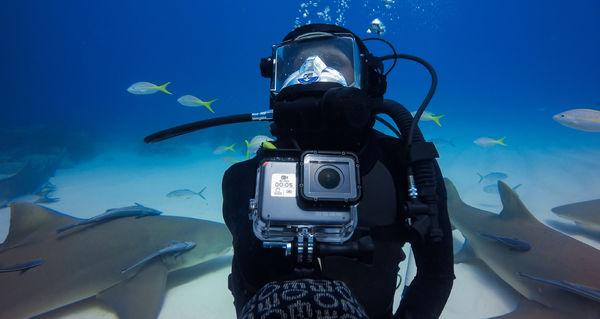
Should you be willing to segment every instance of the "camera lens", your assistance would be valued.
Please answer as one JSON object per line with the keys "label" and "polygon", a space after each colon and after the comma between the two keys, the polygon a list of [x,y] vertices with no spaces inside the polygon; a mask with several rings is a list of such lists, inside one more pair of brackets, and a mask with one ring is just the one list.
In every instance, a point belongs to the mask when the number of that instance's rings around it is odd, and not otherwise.
{"label": "camera lens", "polygon": [[319,172],[317,177],[319,184],[323,187],[327,189],[331,189],[335,188],[339,185],[341,178],[340,173],[336,170],[334,168],[328,167],[323,169]]}

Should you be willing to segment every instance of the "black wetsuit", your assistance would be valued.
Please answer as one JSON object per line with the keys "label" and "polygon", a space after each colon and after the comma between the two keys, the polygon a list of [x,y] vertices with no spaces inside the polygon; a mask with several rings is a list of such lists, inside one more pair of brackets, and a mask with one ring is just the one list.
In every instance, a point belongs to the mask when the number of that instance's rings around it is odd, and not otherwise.
{"label": "black wetsuit", "polygon": [[[420,240],[418,236],[409,231],[401,215],[400,203],[406,199],[406,165],[399,153],[400,143],[398,139],[386,136],[376,131],[372,131],[365,148],[359,155],[363,194],[359,207],[359,228],[369,230],[375,246],[372,265],[368,265],[345,257],[322,257],[322,277],[339,280],[346,283],[364,307],[370,318],[391,318],[398,268],[398,264],[405,258],[401,248],[406,241],[411,243],[417,266],[417,275],[403,297],[398,318],[438,318],[449,295],[454,277],[451,230],[447,211],[444,185],[438,166],[438,187],[440,218],[440,227],[444,233],[443,240],[436,244]],[[257,290],[271,281],[295,279],[293,259],[284,256],[281,250],[263,249],[260,242],[254,235],[248,213],[248,201],[255,196],[256,172],[260,158],[256,157],[232,166],[226,171],[223,180],[223,213],[224,219],[233,236],[234,255],[229,285],[235,299],[234,303],[239,314],[245,304]]]}

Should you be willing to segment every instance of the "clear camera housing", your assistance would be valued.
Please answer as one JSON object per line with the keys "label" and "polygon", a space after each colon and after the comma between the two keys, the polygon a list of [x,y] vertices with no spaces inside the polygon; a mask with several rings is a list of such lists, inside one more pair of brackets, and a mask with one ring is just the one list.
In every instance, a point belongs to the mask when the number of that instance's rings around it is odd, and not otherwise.
{"label": "clear camera housing", "polygon": [[341,244],[350,239],[357,225],[357,217],[358,201],[361,195],[357,157],[350,153],[340,153],[309,151],[297,156],[280,156],[275,152],[269,157],[262,160],[257,170],[257,179],[255,197],[250,200],[250,217],[253,222],[253,229],[255,236],[266,244],[283,247],[292,242],[302,233],[310,233],[316,242]]}

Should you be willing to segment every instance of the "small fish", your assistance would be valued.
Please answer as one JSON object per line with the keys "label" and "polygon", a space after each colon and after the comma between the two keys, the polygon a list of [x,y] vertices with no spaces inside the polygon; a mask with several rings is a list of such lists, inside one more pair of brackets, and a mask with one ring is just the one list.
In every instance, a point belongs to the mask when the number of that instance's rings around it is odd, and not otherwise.
{"label": "small fish", "polygon": [[245,144],[247,148],[246,154],[246,158],[248,158],[252,155],[256,153],[256,152],[260,147],[263,143],[263,142],[272,141],[273,139],[267,136],[262,135],[258,135],[253,137],[250,141],[246,140],[245,139]]}
{"label": "small fish", "polygon": [[[492,184],[490,185],[488,185],[483,188],[483,191],[490,194],[499,194],[498,184]],[[515,191],[523,184],[519,184],[513,187],[512,188],[513,191]]]}
{"label": "small fish", "polygon": [[377,18],[373,19],[375,20],[372,20],[371,24],[367,30],[366,32],[369,34],[371,34],[382,35],[384,32],[385,34],[386,29],[385,25]]}
{"label": "small fish", "polygon": [[450,146],[455,147],[454,139],[450,139],[440,138],[433,138],[429,140],[437,146]]}
{"label": "small fish", "polygon": [[22,263],[16,264],[12,266],[4,267],[0,267],[0,273],[17,272],[17,271],[22,273],[30,269],[37,267],[41,265],[45,262],[43,259],[36,259],[31,261]]}
{"label": "small fish", "polygon": [[589,299],[594,301],[600,303],[600,289],[595,288],[582,285],[561,280],[549,279],[544,278],[531,275],[525,273],[517,272],[522,277],[530,279],[539,283],[541,283],[570,292]]}
{"label": "small fish", "polygon": [[160,86],[149,82],[138,82],[131,85],[127,90],[130,93],[138,95],[143,95],[152,94],[156,93],[160,91],[166,94],[172,95],[166,88],[171,82],[167,82],[161,85]]}
{"label": "small fish", "polygon": [[181,242],[174,241],[170,245],[159,250],[142,259],[134,264],[128,267],[121,269],[121,273],[124,273],[135,268],[143,265],[157,257],[166,255],[171,254],[177,254],[177,255],[190,250],[196,246],[196,243],[192,242]]}
{"label": "small fish", "polygon": [[149,216],[157,216],[163,213],[159,211],[151,208],[149,208],[137,203],[134,205],[125,207],[109,209],[105,211],[105,213],[99,215],[82,221],[78,223],[65,226],[60,228],[56,230],[57,233],[61,233],[68,230],[78,227],[87,225],[104,223],[115,219],[129,217],[134,217],[139,218]]}
{"label": "small fish", "polygon": [[236,145],[234,144],[232,144],[228,146],[220,146],[214,149],[213,154],[218,155],[220,155],[228,151],[235,152],[234,146]]}
{"label": "small fish", "polygon": [[495,235],[483,233],[480,233],[480,236],[496,241],[502,244],[511,250],[515,251],[524,252],[531,250],[531,246],[528,242],[515,238],[511,238]]}
{"label": "small fish", "polygon": [[47,197],[54,192],[55,192],[55,190],[43,189],[33,194],[39,197]]}
{"label": "small fish", "polygon": [[206,186],[199,191],[200,192],[195,192],[191,190],[187,189],[181,189],[169,192],[166,196],[170,198],[184,197],[184,198],[188,199],[192,197],[193,196],[199,196],[203,199],[206,200],[206,199],[203,194],[204,190],[205,192]]}
{"label": "small fish", "polygon": [[274,144],[269,141],[264,141],[263,143],[262,141],[261,148],[262,148],[270,150],[276,150],[277,148]]}
{"label": "small fish", "polygon": [[498,139],[494,139],[489,137],[480,137],[473,141],[476,145],[483,147],[491,147],[497,145],[507,146],[507,144],[505,144],[505,137],[502,137]]}
{"label": "small fish", "polygon": [[[440,128],[442,126],[440,120],[441,118],[445,116],[446,115],[435,115],[432,113],[426,111],[421,115],[420,120],[421,121],[431,121],[435,122]],[[416,115],[416,111],[412,112],[411,113],[413,117]]]}
{"label": "small fish", "polygon": [[57,188],[54,186],[44,186],[37,192],[42,193],[48,193],[56,191]]}
{"label": "small fish", "polygon": [[203,106],[207,109],[212,113],[215,113],[211,106],[211,104],[217,100],[218,99],[214,99],[209,101],[204,101],[194,96],[190,95],[184,95],[177,100],[180,104],[185,106],[192,107]]}
{"label": "small fish", "polygon": [[567,127],[582,131],[589,132],[600,132],[600,111],[591,109],[573,109],[554,115],[553,118],[555,121]]}
{"label": "small fish", "polygon": [[505,179],[509,176],[507,174],[500,172],[490,172],[489,174],[483,175],[479,173],[476,174],[480,177],[479,184],[483,181],[487,183],[492,183],[496,184],[499,180]]}
{"label": "small fish", "polygon": [[39,204],[47,204],[54,203],[60,201],[60,198],[53,197],[49,197],[49,194],[44,194],[46,195],[42,196],[36,200],[35,199],[34,203]]}
{"label": "small fish", "polygon": [[46,183],[34,194],[42,197],[44,196],[55,191],[56,191],[57,187],[53,184],[49,182]]}

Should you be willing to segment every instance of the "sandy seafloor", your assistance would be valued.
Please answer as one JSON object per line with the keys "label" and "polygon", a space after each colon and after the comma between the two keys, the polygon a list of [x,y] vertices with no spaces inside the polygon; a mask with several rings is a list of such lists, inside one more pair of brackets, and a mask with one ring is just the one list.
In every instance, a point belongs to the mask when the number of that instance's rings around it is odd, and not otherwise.
{"label": "sandy seafloor", "polygon": [[[162,211],[167,214],[221,221],[221,176],[230,163],[223,159],[224,155],[212,155],[212,149],[200,146],[189,153],[177,156],[162,155],[144,156],[126,149],[105,152],[93,160],[68,169],[60,169],[51,180],[58,188],[55,194],[61,201],[46,206],[67,214],[85,218],[99,214],[110,208],[126,206],[136,202]],[[561,220],[550,212],[551,208],[568,203],[600,198],[600,150],[585,147],[565,149],[534,149],[514,147],[482,149],[464,142],[460,147],[447,146],[439,147],[441,155],[440,164],[445,175],[454,181],[465,202],[483,209],[498,212],[501,208],[498,195],[483,193],[476,172],[502,171],[510,176],[505,180],[511,186],[522,184],[518,192],[526,205],[538,219],[546,223]],[[227,284],[230,255],[208,265],[203,275],[196,278],[171,283],[159,318],[234,318],[235,314]],[[441,318],[484,318],[510,312],[520,299],[517,293],[492,274],[473,265],[455,265],[456,278],[453,291]],[[117,318],[114,314],[91,301],[69,306],[44,316],[44,318]],[[187,199],[165,197],[172,190],[186,188],[199,190],[205,186],[206,202],[198,197]],[[9,210],[3,208],[0,212],[0,238],[4,238],[8,230]],[[570,235],[599,249],[600,243],[589,237]],[[461,236],[455,230],[455,246],[460,245]],[[403,262],[401,272],[405,278],[407,262]],[[407,273],[414,274],[414,265]]]}

